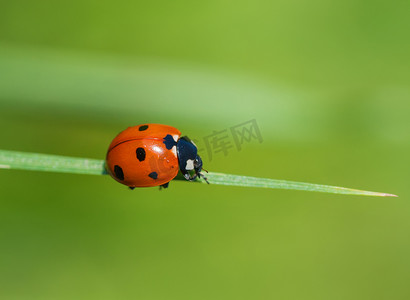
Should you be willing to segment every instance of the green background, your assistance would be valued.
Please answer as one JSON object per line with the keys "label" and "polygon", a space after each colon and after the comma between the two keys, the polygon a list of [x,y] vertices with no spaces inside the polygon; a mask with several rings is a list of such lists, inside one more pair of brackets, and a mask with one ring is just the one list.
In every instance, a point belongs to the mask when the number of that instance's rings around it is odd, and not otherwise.
{"label": "green background", "polygon": [[203,154],[205,168],[211,171],[335,185],[398,194],[400,198],[379,198],[192,184],[172,181],[169,189],[160,192],[155,188],[143,188],[130,191],[107,176],[76,175],[7,170],[0,170],[0,299],[395,299],[410,299],[410,254],[409,153],[410,147],[409,3],[405,1],[375,1],[357,0],[277,1],[3,1],[0,6],[0,149],[96,158],[103,158],[111,139],[126,127],[143,123],[160,123],[172,125],[191,137],[199,140],[217,130],[223,130],[255,118],[263,138],[263,144],[253,140],[238,151],[234,147],[226,156],[217,152],[211,160]]}

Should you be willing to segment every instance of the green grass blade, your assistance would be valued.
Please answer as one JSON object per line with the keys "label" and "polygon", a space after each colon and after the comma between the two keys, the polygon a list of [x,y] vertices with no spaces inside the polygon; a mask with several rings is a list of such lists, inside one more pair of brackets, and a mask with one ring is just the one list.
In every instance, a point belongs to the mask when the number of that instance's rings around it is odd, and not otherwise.
{"label": "green grass blade", "polygon": [[77,158],[71,157],[43,154],[0,150],[0,169],[11,169],[30,170],[43,171],[56,172],[71,173],[84,174],[101,175],[106,173],[104,167],[104,160]]}
{"label": "green grass blade", "polygon": [[[106,174],[103,160],[79,158],[43,154],[20,152],[0,150],[0,169],[10,169],[31,170],[70,173],[98,175],[102,175]],[[347,188],[307,183],[246,176],[209,172],[206,175],[210,183],[219,185],[266,188],[309,191],[339,194],[388,197],[397,197],[396,195],[383,193],[373,192]],[[203,183],[206,181],[200,180],[198,181]]]}
{"label": "green grass blade", "polygon": [[348,188],[324,185],[300,182],[262,178],[225,174],[221,173],[209,172],[206,176],[208,180],[213,184],[234,186],[253,187],[266,188],[279,189],[296,190],[320,192],[328,193],[356,195],[387,197],[398,197],[395,195],[391,194],[366,191]]}

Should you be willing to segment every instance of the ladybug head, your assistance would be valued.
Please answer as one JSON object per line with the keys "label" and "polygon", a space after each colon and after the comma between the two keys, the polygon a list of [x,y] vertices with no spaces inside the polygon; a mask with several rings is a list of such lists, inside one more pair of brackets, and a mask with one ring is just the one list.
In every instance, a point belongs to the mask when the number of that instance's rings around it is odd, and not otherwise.
{"label": "ladybug head", "polygon": [[180,170],[186,179],[190,181],[194,181],[198,177],[203,177],[207,183],[209,183],[206,178],[201,172],[202,168],[202,160],[197,153],[197,147],[187,136],[183,136],[178,140],[177,145],[177,153],[179,164]]}

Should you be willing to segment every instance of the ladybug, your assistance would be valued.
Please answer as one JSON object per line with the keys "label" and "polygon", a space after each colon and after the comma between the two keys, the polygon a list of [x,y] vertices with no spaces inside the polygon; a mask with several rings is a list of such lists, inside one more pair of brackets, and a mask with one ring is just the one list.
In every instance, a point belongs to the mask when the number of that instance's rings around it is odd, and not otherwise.
{"label": "ladybug", "polygon": [[209,183],[201,172],[202,168],[202,161],[200,157],[197,153],[197,146],[186,136],[181,136],[181,132],[177,129],[168,125],[156,124],[144,124],[130,127],[119,133],[112,141],[108,149],[106,157],[106,168],[108,173],[117,181],[133,189],[136,187],[147,187],[158,186],[167,188],[170,181],[176,177],[179,171],[187,180],[192,181],[202,177],[208,183]]}

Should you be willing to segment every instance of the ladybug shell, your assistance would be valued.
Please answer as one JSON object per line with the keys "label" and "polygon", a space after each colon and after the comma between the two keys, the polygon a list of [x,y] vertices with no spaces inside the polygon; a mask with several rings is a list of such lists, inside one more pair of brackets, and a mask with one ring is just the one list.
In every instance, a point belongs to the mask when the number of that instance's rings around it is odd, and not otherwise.
{"label": "ladybug shell", "polygon": [[[179,130],[170,126],[158,124],[145,124],[127,128],[115,137],[109,147],[106,158],[106,165],[108,173],[116,180],[121,183],[130,187],[146,187],[162,185],[169,182],[178,174],[179,168],[178,160],[176,152],[176,144],[181,134]],[[171,142],[175,142],[171,149],[167,149],[164,141],[167,136],[172,138]]]}

